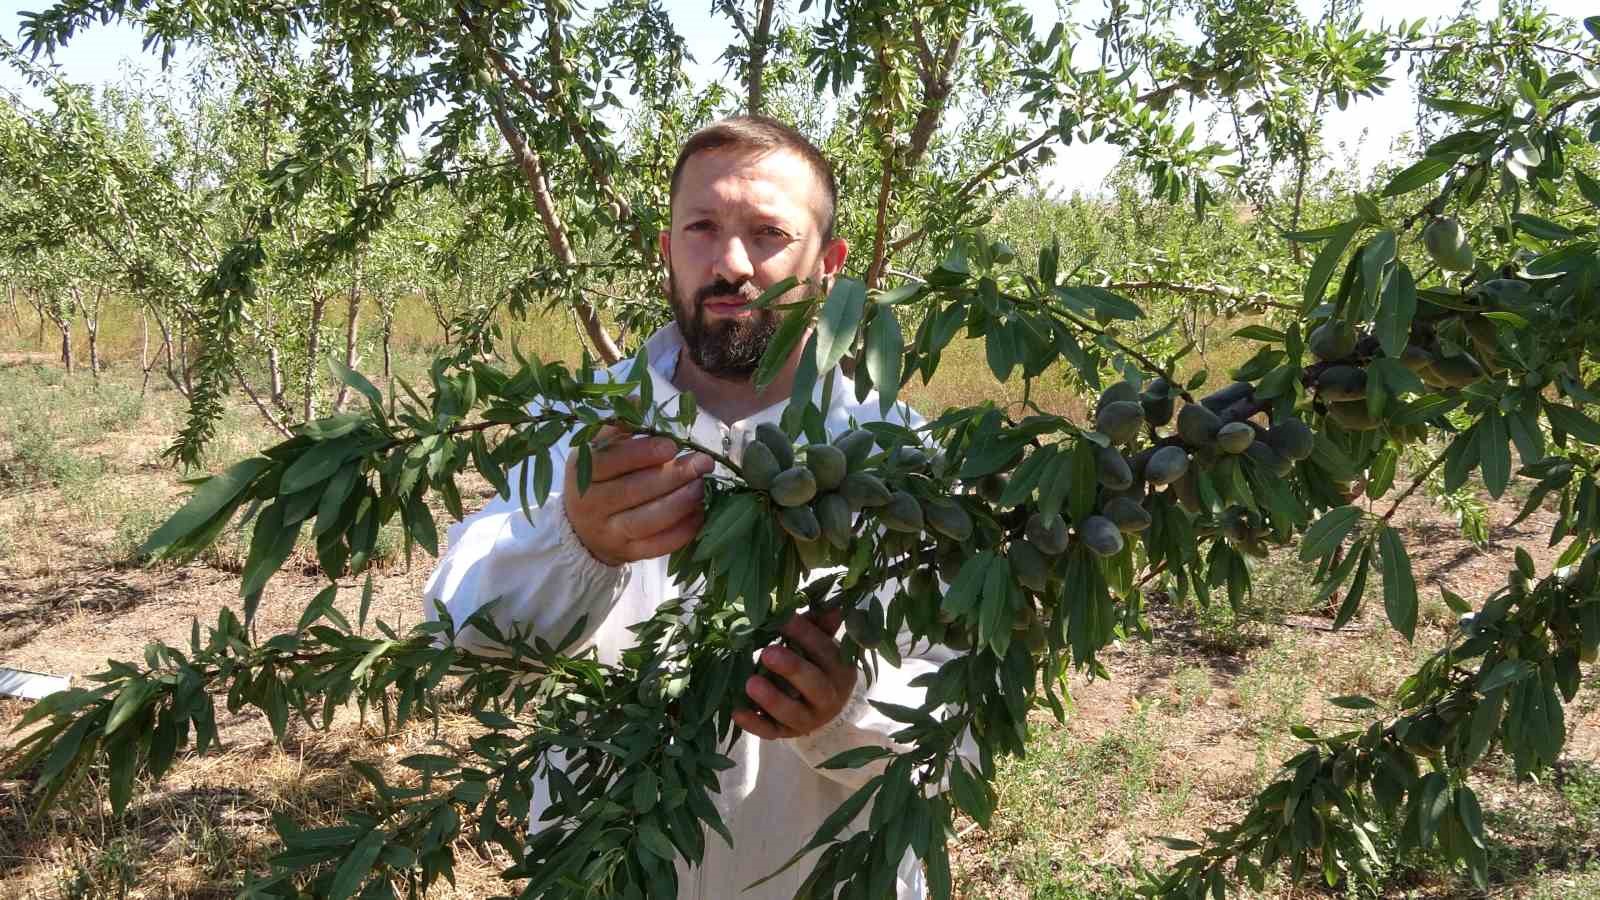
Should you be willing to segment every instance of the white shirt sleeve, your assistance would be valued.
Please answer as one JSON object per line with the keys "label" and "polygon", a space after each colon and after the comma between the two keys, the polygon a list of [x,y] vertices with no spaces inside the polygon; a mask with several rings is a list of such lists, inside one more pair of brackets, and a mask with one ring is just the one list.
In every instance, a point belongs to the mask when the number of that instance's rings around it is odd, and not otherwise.
{"label": "white shirt sleeve", "polygon": [[520,499],[521,468],[532,463],[525,461],[506,472],[513,497],[499,497],[449,530],[447,550],[424,587],[424,607],[429,620],[438,619],[436,604],[443,604],[458,630],[456,645],[478,652],[494,652],[498,646],[475,628],[463,628],[464,621],[485,605],[498,599],[489,616],[507,637],[518,630],[529,640],[536,636],[554,644],[563,638],[586,616],[576,642],[564,651],[574,655],[592,644],[596,631],[620,598],[629,578],[628,566],[614,567],[594,559],[573,531],[565,513],[560,481],[570,447],[565,437],[550,450],[556,481],[543,507],[530,504],[532,521],[524,514]]}

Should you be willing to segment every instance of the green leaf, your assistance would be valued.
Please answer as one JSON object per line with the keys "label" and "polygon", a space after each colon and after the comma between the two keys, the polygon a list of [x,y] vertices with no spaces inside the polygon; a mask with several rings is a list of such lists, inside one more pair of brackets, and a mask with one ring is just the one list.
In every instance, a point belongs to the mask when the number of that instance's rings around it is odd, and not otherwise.
{"label": "green leaf", "polygon": [[889,748],[877,746],[861,746],[840,752],[821,763],[819,767],[825,769],[851,769],[858,768],[876,760],[892,756],[894,752]]}
{"label": "green leaf", "polygon": [[325,481],[335,473],[345,461],[357,453],[355,442],[347,438],[329,441],[312,446],[293,462],[285,472],[280,483],[278,492],[280,496],[294,494]]}
{"label": "green leaf", "polygon": [[1352,220],[1341,225],[1318,254],[1312,265],[1305,284],[1303,310],[1308,311],[1321,302],[1328,282],[1344,253],[1349,243],[1362,224],[1359,220]]}
{"label": "green leaf", "polygon": [[1385,608],[1390,624],[1409,640],[1413,639],[1417,620],[1418,600],[1414,576],[1409,558],[1399,533],[1390,526],[1384,525],[1380,532],[1379,541],[1384,583]]}
{"label": "green leaf", "polygon": [[1408,267],[1400,265],[1382,293],[1382,299],[1374,321],[1374,329],[1386,356],[1398,360],[1407,344],[1413,319],[1417,309],[1417,297],[1415,284]]}
{"label": "green leaf", "polygon": [[1338,547],[1360,519],[1363,512],[1360,508],[1348,505],[1329,510],[1308,529],[1302,539],[1300,555],[1301,562],[1309,562],[1327,557]]}
{"label": "green leaf", "polygon": [[1486,488],[1492,497],[1498,498],[1508,485],[1511,473],[1511,447],[1505,418],[1493,407],[1487,409],[1475,428],[1481,430],[1476,440],[1479,452],[1482,476]]}
{"label": "green leaf", "polygon": [[1561,404],[1545,401],[1544,408],[1551,425],[1588,444],[1600,444],[1600,425],[1581,411]]}
{"label": "green leaf", "polygon": [[345,857],[336,872],[327,894],[328,900],[347,900],[352,896],[369,874],[385,842],[385,832],[375,828],[366,832]]}
{"label": "green leaf", "polygon": [[1490,746],[1501,722],[1505,692],[1503,688],[1483,691],[1484,696],[1474,708],[1467,730],[1467,741],[1463,747],[1460,762],[1462,766],[1470,766],[1482,758]]}
{"label": "green leaf", "polygon": [[372,411],[375,419],[382,420],[383,399],[381,392],[366,378],[358,372],[345,366],[342,361],[335,358],[329,358],[329,364],[331,369],[342,382],[361,393],[367,400]]}
{"label": "green leaf", "polygon": [[1457,158],[1454,153],[1447,156],[1425,158],[1397,174],[1382,191],[1383,196],[1394,196],[1406,193],[1434,182],[1453,167]]}
{"label": "green leaf", "polygon": [[147,701],[157,693],[158,687],[157,683],[142,678],[138,678],[127,683],[119,693],[111,708],[103,733],[103,737],[109,737],[141,711]]}
{"label": "green leaf", "polygon": [[1449,807],[1452,797],[1447,780],[1440,772],[1431,772],[1423,778],[1419,788],[1419,797],[1417,810],[1422,848],[1428,847],[1437,831],[1442,817]]}
{"label": "green leaf", "polygon": [[283,503],[279,501],[269,505],[257,515],[249,552],[242,576],[240,591],[246,602],[246,622],[252,621],[256,602],[267,581],[284,563],[294,548],[302,523],[298,522],[286,527],[282,523]]}
{"label": "green leaf", "polygon": [[1536,667],[1526,660],[1516,660],[1506,659],[1498,663],[1477,685],[1478,691],[1486,695],[1532,677],[1537,671]]}
{"label": "green leaf", "polygon": [[1526,213],[1515,213],[1511,218],[1525,232],[1541,239],[1555,241],[1562,241],[1569,240],[1577,236],[1572,230],[1556,222]]}
{"label": "green leaf", "polygon": [[[1359,541],[1360,549],[1359,559],[1356,565],[1354,577],[1333,623],[1332,628],[1337,631],[1350,621],[1359,610],[1363,597],[1368,576],[1372,550],[1372,545],[1368,540]],[[1354,545],[1349,549],[1352,554],[1357,553]]]}
{"label": "green leaf", "polygon": [[1574,169],[1576,182],[1583,197],[1593,206],[1600,207],[1600,182],[1580,169]]}
{"label": "green leaf", "polygon": [[255,457],[237,463],[224,472],[201,483],[187,503],[146,540],[139,553],[158,559],[175,544],[203,529],[218,515],[237,506],[243,494],[260,475],[275,464],[274,460],[264,457]]}
{"label": "green leaf", "polygon": [[638,823],[637,836],[641,845],[654,855],[668,863],[672,863],[676,859],[677,854],[670,841],[657,825],[648,819]]}
{"label": "green leaf", "polygon": [[1351,710],[1366,710],[1376,708],[1378,704],[1368,697],[1355,695],[1333,697],[1329,701],[1332,705]]}
{"label": "green leaf", "polygon": [[1273,343],[1283,343],[1287,337],[1284,332],[1259,324],[1244,327],[1234,332],[1233,337]]}
{"label": "green leaf", "polygon": [[868,327],[866,341],[866,367],[879,394],[880,414],[886,414],[895,401],[900,384],[901,366],[905,345],[899,321],[892,307],[879,305]]}
{"label": "green leaf", "polygon": [[827,373],[844,357],[853,342],[862,318],[866,300],[866,288],[863,282],[855,278],[841,277],[836,280],[829,293],[817,322],[818,352],[818,373]]}
{"label": "green leaf", "polygon": [[758,364],[752,382],[758,390],[762,390],[774,380],[787,363],[791,354],[809,326],[812,304],[807,303],[788,312],[772,337]]}
{"label": "green leaf", "polygon": [[751,305],[753,308],[762,309],[768,308],[780,297],[800,283],[797,276],[790,276],[767,288]]}
{"label": "green leaf", "polygon": [[1385,229],[1375,234],[1362,250],[1360,259],[1363,294],[1362,312],[1370,311],[1385,286],[1384,273],[1389,265],[1396,259],[1396,237],[1393,231]]}

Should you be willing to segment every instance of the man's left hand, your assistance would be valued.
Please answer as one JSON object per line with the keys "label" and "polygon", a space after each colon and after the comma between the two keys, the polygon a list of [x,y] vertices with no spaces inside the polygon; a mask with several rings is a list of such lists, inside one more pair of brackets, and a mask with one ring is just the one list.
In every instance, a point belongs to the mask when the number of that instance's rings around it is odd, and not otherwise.
{"label": "man's left hand", "polygon": [[814,618],[806,614],[794,616],[782,630],[791,646],[772,644],[761,653],[760,661],[767,669],[793,686],[800,698],[789,697],[769,678],[757,674],[746,682],[747,695],[755,707],[734,712],[734,722],[742,729],[764,739],[792,738],[810,734],[834,719],[848,703],[858,676],[855,666],[844,659],[833,636],[842,620],[842,610],[832,610]]}

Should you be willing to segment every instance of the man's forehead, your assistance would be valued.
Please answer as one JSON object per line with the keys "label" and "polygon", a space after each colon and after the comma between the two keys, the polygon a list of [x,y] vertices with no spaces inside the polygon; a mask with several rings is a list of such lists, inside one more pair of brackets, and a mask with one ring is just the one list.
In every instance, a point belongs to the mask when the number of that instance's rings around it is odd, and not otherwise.
{"label": "man's forehead", "polygon": [[675,207],[680,214],[699,214],[726,210],[729,203],[736,201],[758,213],[781,214],[801,209],[817,212],[826,201],[821,180],[810,164],[798,154],[785,148],[759,149],[732,147],[701,151],[685,161]]}

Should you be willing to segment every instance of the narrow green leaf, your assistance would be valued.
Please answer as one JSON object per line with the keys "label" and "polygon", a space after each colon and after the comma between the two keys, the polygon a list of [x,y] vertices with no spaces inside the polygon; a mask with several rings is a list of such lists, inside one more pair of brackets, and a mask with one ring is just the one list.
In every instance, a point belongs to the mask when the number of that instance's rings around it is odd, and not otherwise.
{"label": "narrow green leaf", "polygon": [[763,389],[770,384],[782,370],[810,323],[812,304],[807,303],[788,312],[769,342],[753,376],[753,383],[757,390]]}
{"label": "narrow green leaf", "polygon": [[866,288],[863,282],[855,278],[841,277],[836,280],[827,297],[817,322],[818,350],[818,372],[824,373],[832,369],[848,351],[854,340],[863,315],[866,299]]}
{"label": "narrow green leaf", "polygon": [[1379,545],[1382,562],[1386,613],[1392,626],[1410,641],[1414,636],[1418,610],[1418,600],[1414,576],[1409,558],[1399,533],[1386,524],[1380,531]]}
{"label": "narrow green leaf", "polygon": [[327,895],[330,900],[349,900],[369,874],[385,843],[385,833],[375,828],[370,830],[356,843],[337,870]]}
{"label": "narrow green leaf", "polygon": [[1482,475],[1485,486],[1492,497],[1499,498],[1509,483],[1511,472],[1511,447],[1505,419],[1496,409],[1491,407],[1485,411],[1483,416],[1475,427],[1481,431],[1477,439]]}
{"label": "narrow green leaf", "polygon": [[176,544],[202,529],[224,510],[236,506],[246,489],[264,472],[275,464],[274,460],[264,457],[255,457],[237,463],[224,472],[201,483],[187,503],[146,540],[139,553],[158,559]]}
{"label": "narrow green leaf", "polygon": [[905,346],[900,324],[892,306],[879,305],[868,327],[866,342],[866,367],[879,394],[880,413],[885,415],[896,399],[901,379],[901,364]]}
{"label": "narrow green leaf", "polygon": [[1382,192],[1384,196],[1394,196],[1406,193],[1432,183],[1452,168],[1457,158],[1455,154],[1426,158],[1416,163],[1394,176]]}
{"label": "narrow green leaf", "polygon": [[1352,220],[1338,227],[1314,260],[1305,284],[1303,309],[1308,311],[1321,302],[1329,279],[1343,256],[1349,243],[1361,225],[1360,220]]}
{"label": "narrow green leaf", "polygon": [[1588,444],[1600,444],[1600,424],[1581,411],[1565,405],[1547,401],[1543,405],[1551,425]]}
{"label": "narrow green leaf", "polygon": [[1374,329],[1386,356],[1398,360],[1407,344],[1413,319],[1417,309],[1417,297],[1415,284],[1408,267],[1400,264],[1383,291],[1382,300],[1374,322]]}
{"label": "narrow green leaf", "polygon": [[1344,506],[1329,510],[1308,529],[1302,539],[1300,555],[1301,562],[1309,562],[1329,556],[1343,541],[1346,536],[1361,518],[1362,510],[1354,506]]}

